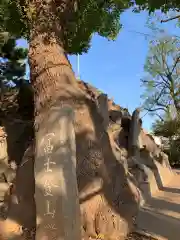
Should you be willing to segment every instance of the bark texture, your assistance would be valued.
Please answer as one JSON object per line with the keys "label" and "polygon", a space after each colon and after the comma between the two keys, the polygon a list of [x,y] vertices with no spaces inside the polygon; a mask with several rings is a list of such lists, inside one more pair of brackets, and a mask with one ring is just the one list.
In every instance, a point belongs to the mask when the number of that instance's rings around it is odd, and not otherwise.
{"label": "bark texture", "polygon": [[[63,50],[57,42],[55,38],[51,39],[47,44],[43,35],[40,34],[31,41],[29,57],[31,69],[31,73],[32,81],[35,93],[34,99],[35,105],[35,125],[36,129],[35,134],[36,145],[35,156],[35,191],[36,211],[38,222],[36,233],[36,239],[55,239],[68,240],[72,239],[81,240],[81,234],[80,213],[77,186],[76,168],[73,162],[76,157],[74,133],[74,128],[72,125],[72,117],[68,117],[63,108],[64,104],[68,110],[69,106],[73,112],[72,102],[82,94],[78,88],[69,62]],[[43,146],[41,143],[44,141]]]}
{"label": "bark texture", "polygon": [[[128,178],[123,164],[121,159],[117,159],[113,152],[109,137],[103,125],[103,118],[98,112],[95,102],[85,96],[84,92],[79,89],[70,65],[65,56],[62,48],[57,44],[55,40],[47,45],[43,43],[42,36],[39,36],[30,43],[30,53],[29,57],[30,61],[31,71],[35,93],[35,104],[36,114],[35,118],[36,128],[36,139],[40,137],[39,133],[54,127],[56,123],[52,123],[50,127],[46,124],[51,114],[51,110],[54,106],[58,106],[59,110],[65,105],[69,105],[74,110],[75,116],[76,149],[77,165],[77,176],[80,202],[81,206],[81,222],[82,238],[97,237],[98,234],[102,234],[108,239],[119,240],[124,239],[132,227],[134,219],[137,213],[138,207],[138,193],[135,187]],[[44,162],[37,157],[37,148],[36,153],[35,162],[40,160],[43,167]],[[56,147],[59,152],[62,146],[57,143]],[[68,185],[75,184],[70,181]],[[45,137],[43,132],[41,138]],[[59,161],[63,160],[59,157]],[[43,124],[41,124],[44,118]]]}
{"label": "bark texture", "polygon": [[[138,195],[136,187],[128,179],[124,166],[121,159],[117,159],[113,152],[108,134],[102,124],[104,119],[98,111],[95,101],[87,98],[84,93],[78,86],[71,67],[63,48],[63,34],[65,23],[70,15],[69,7],[70,1],[63,1],[62,12],[60,16],[60,21],[56,19],[58,9],[55,3],[62,3],[61,1],[44,1],[44,7],[40,7],[38,1],[34,1],[36,10],[38,10],[38,15],[33,23],[30,42],[29,59],[31,74],[31,78],[34,89],[35,115],[35,137],[36,141],[35,168],[35,172],[39,172],[38,168],[43,170],[45,157],[40,157],[39,153],[41,150],[39,146],[39,141],[44,139],[45,135],[53,130],[56,139],[55,146],[55,153],[62,152],[63,148],[58,140],[60,137],[56,117],[53,112],[54,108],[58,113],[66,105],[73,109],[75,116],[75,130],[76,146],[77,168],[76,172],[77,176],[81,214],[81,221],[82,239],[89,239],[89,237],[97,237],[100,233],[105,239],[120,240],[124,239],[132,227],[138,208]],[[80,226],[76,224],[76,231],[73,230],[74,219],[78,219],[77,214],[78,211],[71,211],[72,217],[71,221],[65,221],[61,211],[60,223],[58,231],[61,232],[55,239],[69,240],[67,235],[63,231],[70,229],[69,236],[75,240],[79,240],[79,234],[76,234]],[[57,172],[63,165],[63,157],[53,157],[52,160],[58,165]],[[67,191],[74,186],[76,181],[74,173],[68,183]],[[41,205],[45,204],[46,199],[41,197],[41,202],[36,198],[37,213]],[[74,198],[67,202],[74,204],[78,201],[74,193]],[[64,206],[63,212],[69,212],[67,204],[60,207]],[[69,165],[65,172],[69,174],[72,170]],[[35,180],[36,189],[38,189],[37,177]],[[64,227],[62,221],[66,222],[69,226]],[[54,122],[49,123],[50,118],[54,118]],[[62,194],[63,190],[62,185],[59,190]],[[63,181],[70,179],[65,176]],[[56,204],[56,209],[58,212],[58,204]],[[37,240],[43,239],[39,236]],[[47,219],[46,224],[50,223]]]}

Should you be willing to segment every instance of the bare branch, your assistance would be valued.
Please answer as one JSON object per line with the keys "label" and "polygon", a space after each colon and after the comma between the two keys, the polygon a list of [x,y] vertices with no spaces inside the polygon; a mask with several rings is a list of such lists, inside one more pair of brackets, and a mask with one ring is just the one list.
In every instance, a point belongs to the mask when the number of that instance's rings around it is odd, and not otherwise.
{"label": "bare branch", "polygon": [[155,101],[158,102],[162,95],[164,90],[165,90],[165,87],[162,89],[161,90]]}
{"label": "bare branch", "polygon": [[[169,46],[170,45],[166,46],[167,42],[172,41],[168,39],[165,41],[160,41],[159,43],[150,54],[148,59],[147,66],[147,71],[151,76],[152,80],[147,80],[146,78],[142,80],[142,85],[143,83],[148,86],[148,82],[153,89],[154,93],[149,94],[147,98],[144,103],[145,107],[144,109],[148,112],[152,112],[158,116],[159,118],[162,117],[157,115],[159,115],[159,111],[167,112],[169,107],[169,101],[176,100],[177,100],[175,93],[177,94],[175,84],[173,77],[173,72],[179,62],[180,56],[178,57],[177,58],[177,53],[172,65],[169,65],[168,59],[169,55],[170,57],[171,51],[177,51],[177,50],[173,48],[169,50]],[[146,91],[149,91],[147,87]]]}
{"label": "bare branch", "polygon": [[173,17],[163,20],[161,20],[161,23],[167,22],[172,20],[180,18],[180,15],[176,15],[178,16]]}
{"label": "bare branch", "polygon": [[[154,84],[151,86],[154,88],[160,87],[164,87],[164,83],[165,84],[162,80],[162,82],[155,81],[154,79]],[[149,82],[149,80],[141,79],[140,79],[142,83],[141,87],[142,86],[144,85],[142,84],[148,84]],[[167,88],[170,86],[166,86]]]}
{"label": "bare branch", "polygon": [[[157,72],[162,79],[167,88],[171,87],[170,86],[169,82],[167,82],[169,81],[165,79],[162,73],[158,72]],[[157,62],[161,65],[161,64],[156,54],[154,56]],[[163,55],[163,53],[160,54]],[[168,75],[167,72],[166,74]],[[163,57],[162,56],[162,58],[163,58]],[[163,67],[164,69],[164,66]]]}
{"label": "bare branch", "polygon": [[163,121],[165,120],[161,117],[162,116],[157,113],[155,113],[156,116],[160,118],[161,121]]}
{"label": "bare branch", "polygon": [[171,74],[172,74],[174,70],[176,67],[176,66],[180,60],[180,56],[178,56],[176,60],[172,69]]}
{"label": "bare branch", "polygon": [[165,111],[166,110],[162,107],[159,107],[157,108],[152,109],[154,108],[143,108],[146,110],[150,112],[160,111],[159,110]]}
{"label": "bare branch", "polygon": [[162,104],[161,102],[157,101],[156,104],[157,106],[161,106],[161,107],[165,109],[163,110],[167,109],[168,105],[167,107],[167,104]]}
{"label": "bare branch", "polygon": [[[163,82],[165,85],[165,87],[170,88],[170,84],[168,80],[165,79],[163,75],[159,72],[160,77],[161,77]],[[166,77],[167,77],[167,76],[166,75]]]}
{"label": "bare branch", "polygon": [[[165,71],[165,73],[167,68],[167,73],[165,74],[169,75],[170,73],[169,67],[167,63],[166,58],[167,53],[165,49],[166,47],[167,42],[168,44],[168,39],[167,41],[161,44],[161,54],[163,65],[163,67]],[[166,70],[165,68],[166,65]]]}

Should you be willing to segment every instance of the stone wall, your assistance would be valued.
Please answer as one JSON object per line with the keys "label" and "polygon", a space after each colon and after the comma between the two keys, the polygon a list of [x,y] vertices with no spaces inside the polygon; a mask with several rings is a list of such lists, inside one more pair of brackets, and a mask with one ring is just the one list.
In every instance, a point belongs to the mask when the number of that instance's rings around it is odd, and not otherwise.
{"label": "stone wall", "polygon": [[[134,219],[137,215],[139,206],[139,191],[135,183],[129,175],[126,163],[126,157],[121,154],[120,147],[115,142],[111,136],[111,132],[109,132],[108,121],[103,125],[104,117],[109,115],[107,110],[106,115],[98,108],[97,99],[89,93],[88,97],[81,101],[73,101],[75,114],[75,124],[77,168],[77,176],[82,222],[82,230],[84,238],[96,238],[97,234],[106,236],[107,238],[120,239],[124,240],[129,232],[134,228]],[[31,131],[34,127],[27,121],[12,121],[12,117],[2,119],[2,123],[5,127],[7,132],[8,155],[9,159],[15,158],[19,166],[14,185],[14,195],[21,200],[19,203],[11,201],[10,209],[8,212],[8,219],[10,218],[17,221],[25,230],[32,227],[35,218],[33,201],[34,181],[33,175],[34,171],[33,161],[34,157],[34,151],[30,143],[30,149],[29,147],[28,134],[32,141],[33,134]],[[57,158],[60,162],[63,158]],[[45,162],[41,161],[42,165]],[[58,111],[58,107],[55,109]]]}
{"label": "stone wall", "polygon": [[[139,188],[143,194],[145,198],[154,193],[159,187],[164,185],[171,179],[172,173],[167,156],[162,153],[160,148],[156,144],[153,138],[142,129],[142,122],[139,116],[140,110],[136,108],[131,117],[126,109],[121,108],[108,100],[107,95],[98,93],[87,84],[80,83],[81,87],[86,93],[87,98],[84,103],[75,102],[74,106],[76,118],[75,124],[76,144],[77,168],[77,175],[82,217],[82,226],[85,236],[95,237],[97,232],[100,233],[104,232],[109,236],[113,235],[119,239],[124,239],[127,234],[133,227],[133,216],[137,214],[140,202],[140,198]],[[8,160],[16,160],[17,165],[21,164],[21,161],[33,137],[33,127],[32,122],[24,121],[12,121],[12,114],[10,118],[3,119],[3,123],[6,128],[7,136],[7,145],[4,143],[1,155],[8,156]],[[26,165],[19,172],[18,183],[21,189],[21,195],[26,199],[29,192],[27,188],[28,182],[32,183],[32,175],[29,177],[30,172]],[[29,161],[31,171],[33,168],[33,160]],[[26,176],[26,182],[22,181]],[[28,205],[24,204],[23,209]],[[33,155],[31,151],[31,159]],[[3,168],[2,172],[6,172]]]}
{"label": "stone wall", "polygon": [[[149,183],[149,191],[154,192],[157,188],[163,186],[161,185],[166,184],[172,179],[172,171],[166,154],[162,152],[161,143],[157,137],[150,134],[145,131],[142,127],[142,122],[139,116],[139,109],[135,109],[131,117],[127,110],[115,104],[111,98],[108,102],[109,116],[109,122],[112,127],[111,128],[112,131],[116,130],[116,134],[114,134],[114,140],[120,149],[124,149],[128,150],[129,155],[129,159],[127,159],[130,169],[132,168],[136,171],[138,176],[142,175],[147,176],[144,178],[147,178]],[[98,96],[98,92],[93,88],[90,89],[94,91],[94,95]],[[107,117],[107,110],[106,112],[106,117],[102,117],[108,122]],[[145,184],[147,191],[147,181]],[[137,164],[139,165],[137,168]],[[142,180],[142,176],[140,177]],[[145,186],[144,189],[145,192]]]}

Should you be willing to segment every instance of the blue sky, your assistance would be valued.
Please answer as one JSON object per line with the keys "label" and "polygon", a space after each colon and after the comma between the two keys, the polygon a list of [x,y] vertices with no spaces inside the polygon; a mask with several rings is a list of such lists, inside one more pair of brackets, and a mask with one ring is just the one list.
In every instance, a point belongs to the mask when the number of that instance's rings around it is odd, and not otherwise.
{"label": "blue sky", "polygon": [[[95,35],[92,40],[92,46],[88,53],[80,56],[80,75],[81,79],[93,85],[109,95],[109,97],[114,99],[115,102],[121,106],[129,109],[130,113],[142,103],[140,96],[143,92],[143,90],[140,86],[140,78],[144,75],[143,68],[148,50],[148,41],[143,34],[138,34],[137,32],[153,34],[146,26],[145,27],[148,15],[145,11],[139,14],[135,14],[129,10],[122,14],[120,20],[123,25],[123,27],[116,41],[109,41],[106,39]],[[172,21],[167,23],[163,23],[163,27],[173,34],[180,36],[180,28],[175,28],[175,23]],[[143,119],[143,127],[148,130],[149,130],[154,119],[150,116],[146,115]],[[70,61],[72,64],[74,70],[77,74],[77,56],[70,56]],[[22,40],[18,41],[18,45],[27,46],[26,42]],[[143,111],[142,116],[146,113]]]}

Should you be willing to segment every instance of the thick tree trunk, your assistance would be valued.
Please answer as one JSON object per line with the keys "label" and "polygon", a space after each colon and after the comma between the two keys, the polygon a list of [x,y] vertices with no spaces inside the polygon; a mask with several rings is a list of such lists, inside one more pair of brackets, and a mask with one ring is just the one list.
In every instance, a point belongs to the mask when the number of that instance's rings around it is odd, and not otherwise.
{"label": "thick tree trunk", "polygon": [[80,210],[77,185],[76,172],[76,163],[75,138],[72,115],[73,110],[71,106],[72,100],[76,96],[81,94],[78,88],[70,65],[64,53],[63,49],[57,42],[55,38],[52,38],[47,42],[44,35],[39,34],[31,40],[30,44],[29,57],[32,83],[35,91],[35,136],[36,142],[35,165],[34,169],[35,173],[35,194],[37,221],[37,225],[36,240],[48,239],[69,240],[81,240],[80,227]]}

